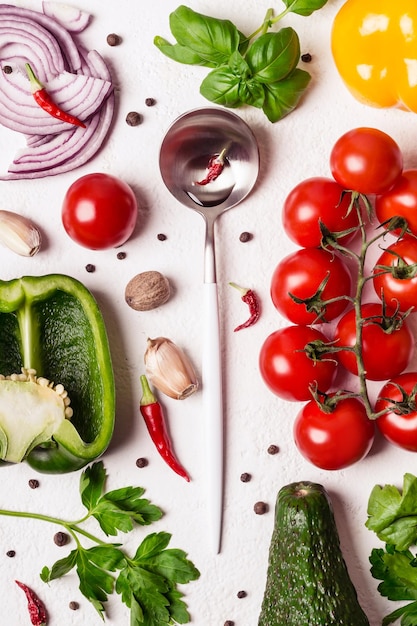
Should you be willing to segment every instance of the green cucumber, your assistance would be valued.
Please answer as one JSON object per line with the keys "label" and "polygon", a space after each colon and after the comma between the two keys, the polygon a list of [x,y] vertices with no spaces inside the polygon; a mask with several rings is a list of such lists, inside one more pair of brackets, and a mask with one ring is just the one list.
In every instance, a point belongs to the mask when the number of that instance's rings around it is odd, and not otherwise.
{"label": "green cucumber", "polygon": [[271,540],[266,584],[258,626],[369,626],[369,622],[358,601],[356,590],[350,578],[340,547],[340,541],[329,496],[322,485],[307,481],[287,484],[278,493],[275,511],[275,524]]}

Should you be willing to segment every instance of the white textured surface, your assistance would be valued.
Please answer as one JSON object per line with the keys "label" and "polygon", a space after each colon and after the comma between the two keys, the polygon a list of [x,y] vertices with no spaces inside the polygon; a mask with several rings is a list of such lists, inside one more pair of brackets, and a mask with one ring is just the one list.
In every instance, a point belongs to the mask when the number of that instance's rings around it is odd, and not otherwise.
{"label": "white textured surface", "polygon": [[[287,322],[278,317],[269,298],[269,278],[278,261],[293,247],[281,230],[280,213],[283,200],[295,184],[310,176],[329,175],[328,158],[331,147],[339,136],[351,128],[365,125],[378,127],[392,135],[404,151],[407,167],[417,166],[411,113],[370,109],[353,100],[339,80],[330,55],[329,40],[332,18],[343,1],[330,0],[325,8],[308,18],[288,16],[283,25],[293,25],[300,35],[302,52],[310,52],[314,59],[307,67],[314,79],[301,107],[279,123],[271,125],[259,110],[245,108],[237,111],[249,124],[259,140],[262,168],[255,190],[241,205],[222,216],[217,233],[218,276],[224,358],[226,469],[223,545],[220,555],[214,555],[210,547],[205,488],[210,468],[203,464],[202,391],[181,403],[163,398],[176,451],[193,478],[189,485],[171,472],[155,452],[139,414],[139,376],[143,371],[143,355],[147,336],[166,335],[185,348],[201,374],[203,224],[199,216],[179,205],[167,191],[159,175],[158,152],[165,130],[178,115],[189,109],[209,104],[197,92],[206,69],[179,65],[162,56],[152,44],[155,34],[170,38],[167,15],[179,5],[178,0],[106,0],[83,0],[81,7],[95,16],[82,39],[103,54],[110,64],[119,91],[115,126],[102,152],[85,167],[60,177],[0,183],[1,208],[28,215],[43,229],[44,247],[36,257],[27,260],[0,248],[0,274],[5,279],[27,274],[67,273],[82,280],[98,299],[109,331],[117,385],[117,421],[114,439],[103,460],[109,474],[109,489],[135,483],[146,488],[147,497],[162,507],[166,516],[150,529],[172,532],[172,546],[184,549],[202,573],[200,579],[184,588],[193,624],[200,626],[222,626],[228,618],[238,626],[256,626],[263,594],[276,493],[285,484],[302,478],[323,483],[332,495],[345,558],[372,626],[378,626],[390,603],[380,598],[369,570],[368,558],[371,548],[380,544],[365,527],[367,498],[375,482],[401,484],[404,471],[416,472],[416,456],[379,442],[365,461],[342,472],[324,472],[308,464],[297,454],[292,439],[292,421],[300,405],[280,402],[263,386],[257,364],[259,349],[266,335]],[[35,587],[47,604],[51,625],[101,624],[100,618],[80,594],[74,573],[46,587],[38,578],[40,569],[67,554],[69,547],[57,548],[52,537],[58,529],[43,523],[1,517],[0,526],[1,625],[18,626],[28,623],[25,603],[13,581],[16,577]],[[64,233],[59,213],[66,188],[79,176],[97,170],[121,177],[134,187],[141,204],[140,222],[133,238],[122,248],[128,255],[124,261],[116,260],[116,251],[94,252],[78,247]],[[27,482],[35,474],[25,465],[1,469],[0,508],[23,509],[71,518],[81,514],[78,492],[78,475],[40,476],[40,489],[30,490]],[[151,268],[166,273],[174,288],[173,298],[161,308],[145,313],[133,312],[124,302],[124,286],[134,274]],[[199,12],[232,19],[244,32],[252,32],[261,22],[270,4],[268,0],[191,1],[187,4]],[[233,329],[248,313],[228,281],[254,288],[262,300],[262,317],[255,327],[233,334]],[[128,611],[116,595],[110,599],[107,624],[129,624]],[[10,161],[20,140],[15,135],[1,131],[2,164]],[[144,113],[144,124],[133,128],[126,125],[125,114],[132,109]],[[132,552],[149,529],[139,529],[123,538]],[[105,36],[113,32],[123,36],[123,44],[110,49]],[[254,514],[253,506],[259,499],[269,503],[269,512],[262,516]],[[149,466],[139,471],[134,462],[141,456],[149,458]],[[238,238],[243,230],[254,234],[253,240],[243,245]],[[80,601],[80,610],[73,612],[67,608],[70,600]],[[281,450],[275,457],[266,452],[272,442]],[[240,482],[241,472],[252,473],[251,483]],[[156,98],[157,105],[148,109],[144,103],[146,97]],[[40,10],[41,1],[27,2],[21,5]],[[97,266],[93,275],[84,270],[88,262]],[[4,556],[9,549],[17,550],[14,560]],[[159,232],[167,234],[166,242],[156,239]],[[245,590],[248,596],[239,600],[237,591]]]}

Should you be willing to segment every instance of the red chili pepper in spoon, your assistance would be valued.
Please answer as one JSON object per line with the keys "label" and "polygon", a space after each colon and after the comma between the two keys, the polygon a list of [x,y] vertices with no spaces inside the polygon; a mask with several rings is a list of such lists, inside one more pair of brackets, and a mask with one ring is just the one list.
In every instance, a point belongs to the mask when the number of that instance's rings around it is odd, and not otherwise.
{"label": "red chili pepper in spoon", "polygon": [[250,317],[242,324],[238,326],[234,329],[234,332],[238,331],[244,328],[247,328],[251,326],[256,323],[259,318],[260,314],[260,304],[257,296],[253,290],[249,289],[243,288],[232,282],[228,283],[242,293],[241,300],[249,306]]}
{"label": "red chili pepper in spoon", "polygon": [[140,378],[143,394],[140,403],[140,410],[152,440],[161,456],[172,470],[189,482],[190,479],[186,471],[177,459],[173,451],[166,425],[165,418],[162,407],[150,389],[148,381],[144,374]]}
{"label": "red chili pepper in spoon", "polygon": [[206,177],[199,181],[195,181],[195,184],[202,186],[206,185],[211,182],[217,179],[222,172],[224,168],[225,164],[225,160],[224,156],[226,152],[226,149],[223,149],[219,155],[215,155],[210,157],[207,168],[207,172]]}
{"label": "red chili pepper in spoon", "polygon": [[62,121],[84,128],[85,128],[85,124],[76,117],[60,109],[54,102],[42,84],[38,79],[32,69],[29,63],[25,63],[25,67],[30,81],[33,96],[38,105],[51,116]]}
{"label": "red chili pepper in spoon", "polygon": [[33,626],[46,626],[47,621],[46,610],[44,605],[35,592],[26,585],[16,580],[17,585],[23,590],[26,596],[28,603],[28,607],[30,619]]}

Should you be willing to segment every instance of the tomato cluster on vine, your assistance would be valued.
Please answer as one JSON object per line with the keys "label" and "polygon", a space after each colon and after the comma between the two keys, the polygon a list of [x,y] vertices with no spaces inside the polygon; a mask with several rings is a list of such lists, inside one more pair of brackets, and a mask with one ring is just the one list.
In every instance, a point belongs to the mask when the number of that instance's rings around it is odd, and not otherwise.
{"label": "tomato cluster on vine", "polygon": [[[417,372],[409,370],[415,350],[415,341],[410,326],[411,314],[417,309],[417,170],[403,170],[403,155],[396,142],[384,132],[371,128],[356,128],[342,135],[334,145],[330,154],[331,177],[314,177],[302,181],[290,191],[283,204],[282,219],[284,231],[298,247],[277,264],[271,279],[271,299],[278,313],[291,324],[270,333],[261,347],[259,361],[261,375],[268,388],[283,400],[304,403],[295,420],[293,428],[295,442],[301,454],[318,467],[325,469],[342,469],[364,458],[373,446],[376,426],[388,441],[407,450],[417,451]],[[353,389],[337,389],[335,381],[344,371],[357,380]],[[384,382],[376,400],[371,400],[368,390],[369,381]],[[379,258],[368,271],[369,252],[378,249]],[[374,296],[366,295],[365,287],[371,281]]]}

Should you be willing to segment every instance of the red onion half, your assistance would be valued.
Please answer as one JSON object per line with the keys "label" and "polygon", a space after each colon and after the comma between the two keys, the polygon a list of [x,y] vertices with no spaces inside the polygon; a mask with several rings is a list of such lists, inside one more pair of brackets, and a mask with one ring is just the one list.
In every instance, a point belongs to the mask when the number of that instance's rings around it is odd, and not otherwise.
{"label": "red onion half", "polygon": [[[89,14],[58,3],[44,1],[44,13],[0,3],[0,124],[25,135],[26,147],[18,152],[6,175],[0,176],[0,180],[6,180],[41,177],[69,171],[87,162],[100,148],[106,137],[112,122],[114,110],[114,90],[110,72],[104,60],[97,51],[86,51],[70,33],[79,33],[88,25],[90,18]],[[24,64],[29,62],[37,77],[59,107],[82,120],[87,127],[76,127],[50,116],[34,101]]]}

